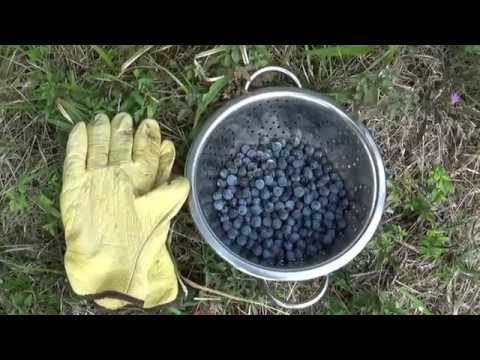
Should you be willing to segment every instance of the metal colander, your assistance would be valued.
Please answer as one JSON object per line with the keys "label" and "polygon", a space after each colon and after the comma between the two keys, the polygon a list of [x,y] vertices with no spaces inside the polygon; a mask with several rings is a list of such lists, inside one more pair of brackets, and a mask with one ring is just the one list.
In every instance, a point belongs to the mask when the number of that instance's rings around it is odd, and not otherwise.
{"label": "metal colander", "polygon": [[[269,67],[254,74],[246,86],[247,92],[251,81],[260,74],[269,71],[279,71],[292,77],[299,88],[279,87],[257,90],[230,101],[208,119],[192,145],[187,161],[187,176],[191,183],[190,207],[195,224],[204,238],[219,255],[241,271],[266,280],[287,281],[307,280],[327,275],[348,263],[360,252],[372,237],[380,221],[386,196],[384,169],[380,154],[369,133],[364,126],[350,117],[330,100],[316,92],[303,89],[295,76],[283,68]],[[264,266],[254,263],[231,250],[222,240],[226,238],[217,213],[213,207],[212,193],[216,190],[216,182],[219,172],[238,151],[243,144],[258,144],[260,136],[288,139],[295,135],[300,136],[304,142],[316,146],[320,145],[333,165],[344,180],[350,196],[351,208],[346,215],[348,225],[343,237],[337,238],[333,245],[326,253],[296,267],[282,268]]]}

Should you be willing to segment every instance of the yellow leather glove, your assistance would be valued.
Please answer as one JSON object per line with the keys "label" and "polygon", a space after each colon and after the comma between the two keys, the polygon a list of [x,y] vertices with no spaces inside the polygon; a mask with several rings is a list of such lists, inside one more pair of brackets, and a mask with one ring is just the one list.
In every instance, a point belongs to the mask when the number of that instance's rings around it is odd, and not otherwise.
{"label": "yellow leather glove", "polygon": [[150,308],[173,301],[177,297],[178,287],[174,266],[165,244],[171,219],[178,212],[188,196],[189,188],[188,179],[180,177],[168,182],[175,155],[175,148],[171,141],[162,141],[159,127],[156,121],[148,119],[142,121],[133,138],[133,120],[128,114],[122,113],[115,116],[111,123],[105,114],[97,115],[94,122],[86,126],[83,122],[76,125],[70,133],[67,146],[60,203],[66,241],[65,268],[73,290],[80,295],[94,295],[98,297],[107,292],[109,298],[97,300],[100,305],[112,309],[120,308],[129,302],[111,298],[111,292],[124,294],[143,303],[143,307]]}

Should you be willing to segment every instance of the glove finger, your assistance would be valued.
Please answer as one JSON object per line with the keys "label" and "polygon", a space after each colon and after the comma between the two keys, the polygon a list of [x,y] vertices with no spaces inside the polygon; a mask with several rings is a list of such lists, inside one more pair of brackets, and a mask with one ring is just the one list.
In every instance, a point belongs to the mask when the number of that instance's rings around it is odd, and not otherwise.
{"label": "glove finger", "polygon": [[136,132],[133,145],[133,160],[136,166],[144,176],[152,178],[152,185],[158,170],[161,142],[161,137],[160,128],[157,122],[151,119],[145,119],[139,126]]}
{"label": "glove finger", "polygon": [[190,188],[188,179],[184,177],[177,177],[169,183],[164,184],[145,195],[140,197],[135,200],[135,206],[140,219],[144,222],[148,237],[159,224],[170,221],[178,212],[186,200]]}
{"label": "glove finger", "polygon": [[113,119],[111,125],[111,134],[109,158],[109,165],[119,165],[130,162],[132,159],[133,137],[133,121],[131,116],[127,113],[118,113]]}
{"label": "glove finger", "polygon": [[95,118],[94,122],[88,125],[88,146],[87,169],[94,169],[107,166],[108,160],[108,155],[110,143],[110,125],[109,118],[104,114],[98,114]]}
{"label": "glove finger", "polygon": [[68,183],[69,179],[76,179],[85,173],[86,167],[87,152],[88,140],[86,126],[84,122],[80,122],[74,126],[69,135],[69,136],[66,148],[66,155],[64,163],[63,184]]}
{"label": "glove finger", "polygon": [[155,184],[156,186],[160,186],[164,183],[170,178],[175,158],[175,146],[170,140],[166,140],[162,142],[160,150],[160,156],[158,172]]}

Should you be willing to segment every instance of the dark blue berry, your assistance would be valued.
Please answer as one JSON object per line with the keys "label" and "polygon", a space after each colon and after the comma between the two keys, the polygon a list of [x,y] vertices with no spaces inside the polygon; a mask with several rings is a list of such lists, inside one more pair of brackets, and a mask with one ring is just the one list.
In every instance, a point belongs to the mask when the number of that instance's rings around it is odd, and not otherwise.
{"label": "dark blue berry", "polygon": [[224,209],[224,205],[225,205],[224,201],[220,200],[216,200],[218,201],[214,201],[213,204],[214,208],[218,211],[222,211],[220,210]]}
{"label": "dark blue berry", "polygon": [[220,216],[220,220],[222,223],[230,220],[230,216],[229,218],[228,214],[224,215],[222,215]]}
{"label": "dark blue berry", "polygon": [[299,260],[301,260],[303,257],[303,253],[302,249],[298,248],[297,247],[294,251],[296,259]]}
{"label": "dark blue berry", "polygon": [[251,207],[251,211],[253,215],[260,215],[263,211],[260,205],[256,204]]}
{"label": "dark blue berry", "polygon": [[246,156],[250,158],[251,159],[255,159],[257,154],[257,152],[253,149],[251,149],[247,151]]}
{"label": "dark blue berry", "polygon": [[217,193],[216,191],[213,195],[213,200],[216,201],[220,200],[224,197],[223,196],[222,192],[217,191]]}
{"label": "dark blue berry", "polygon": [[293,243],[299,242],[297,241],[301,239],[299,238],[301,238],[299,234],[295,232],[293,232],[290,236],[289,240]]}
{"label": "dark blue berry", "polygon": [[283,203],[284,202],[278,201],[273,205],[275,206],[275,210],[278,211],[285,209],[285,204]]}
{"label": "dark blue berry", "polygon": [[287,224],[282,227],[282,231],[284,235],[288,236],[291,235],[292,231],[292,226]]}
{"label": "dark blue berry", "polygon": [[243,166],[239,168],[238,172],[238,176],[243,177],[245,177],[247,175],[247,171],[246,167]]}
{"label": "dark blue berry", "polygon": [[219,175],[222,179],[226,179],[228,175],[228,170],[226,169],[222,169],[219,174]]}
{"label": "dark blue berry", "polygon": [[264,181],[265,185],[270,186],[273,184],[274,180],[274,178],[272,176],[268,175],[266,177],[265,175]]}
{"label": "dark blue berry", "polygon": [[288,181],[286,177],[283,176],[278,178],[278,186],[282,187],[286,187],[288,185]]}
{"label": "dark blue berry", "polygon": [[237,237],[236,242],[237,244],[241,246],[245,246],[247,244],[248,240],[247,236],[241,235]]}
{"label": "dark blue berry", "polygon": [[267,227],[271,227],[272,225],[272,220],[270,216],[265,216],[263,219],[263,226]]}
{"label": "dark blue berry", "polygon": [[242,235],[247,236],[251,233],[251,227],[248,225],[244,225],[243,227],[242,225],[241,231]]}
{"label": "dark blue berry", "polygon": [[266,202],[266,203],[264,207],[265,211],[269,213],[274,211],[275,206],[274,205],[272,202]]}
{"label": "dark blue berry", "polygon": [[271,196],[271,194],[269,190],[267,189],[263,189],[260,194],[262,199],[266,200],[270,198]]}
{"label": "dark blue berry", "polygon": [[287,210],[283,209],[278,211],[278,215],[279,219],[284,221],[288,219],[289,214]]}
{"label": "dark blue berry", "polygon": [[295,207],[295,202],[292,200],[287,200],[285,203],[285,208],[288,210],[293,210]]}
{"label": "dark blue berry", "polygon": [[261,231],[260,236],[263,238],[271,238],[273,236],[274,230],[270,228],[262,228]]}
{"label": "dark blue berry", "polygon": [[303,249],[306,247],[306,242],[303,240],[301,239],[295,244],[296,248]]}
{"label": "dark blue berry", "polygon": [[267,238],[269,239],[264,240],[263,245],[264,248],[269,248],[273,247],[273,244],[274,242],[272,238]]}
{"label": "dark blue berry", "polygon": [[338,187],[337,188],[336,184],[331,184],[329,187],[330,192],[336,194],[339,192]]}
{"label": "dark blue berry", "polygon": [[305,191],[302,186],[301,188],[300,186],[294,189],[294,193],[295,197],[300,198],[304,196],[305,192]]}
{"label": "dark blue berry", "polygon": [[232,230],[232,223],[230,221],[226,221],[222,223],[222,227],[224,231],[228,232],[231,228]]}
{"label": "dark blue berry", "polygon": [[326,197],[330,194],[330,190],[327,187],[323,186],[319,188],[318,191],[321,196]]}
{"label": "dark blue berry", "polygon": [[233,208],[231,208],[228,213],[228,215],[232,220],[238,217],[239,213],[239,211],[237,209]]}
{"label": "dark blue berry", "polygon": [[296,259],[295,254],[294,252],[290,250],[291,251],[286,251],[286,257],[287,261],[292,262],[294,262]]}
{"label": "dark blue berry", "polygon": [[262,224],[262,218],[259,216],[254,216],[253,218],[252,216],[250,223],[252,227],[256,228],[260,228]]}
{"label": "dark blue berry", "polygon": [[253,248],[253,252],[255,256],[259,256],[261,255],[263,251],[263,247],[261,245],[257,245]]}
{"label": "dark blue berry", "polygon": [[334,225],[332,220],[326,219],[325,220],[324,218],[323,223],[327,229],[332,229]]}
{"label": "dark blue berry", "polygon": [[260,179],[257,179],[255,182],[255,186],[258,190],[262,190],[265,186],[265,184],[264,180]]}
{"label": "dark blue berry", "polygon": [[282,149],[282,144],[280,142],[276,141],[271,144],[272,151],[276,152],[280,152]]}
{"label": "dark blue berry", "polygon": [[279,197],[283,194],[283,190],[284,191],[282,187],[276,186],[278,187],[274,187],[272,191],[273,191],[274,196]]}
{"label": "dark blue berry", "polygon": [[326,220],[327,219],[333,221],[335,219],[335,215],[331,212],[329,211],[327,212],[326,212],[324,216]]}
{"label": "dark blue berry", "polygon": [[[234,159],[234,166],[238,168],[243,164],[242,158],[238,157]],[[237,172],[238,174],[238,171]]]}
{"label": "dark blue berry", "polygon": [[311,229],[312,227],[312,223],[311,219],[306,219],[304,222],[304,227],[307,229]]}
{"label": "dark blue berry", "polygon": [[293,219],[298,219],[302,217],[302,213],[300,209],[295,209],[294,211],[293,209],[292,215],[291,213]]}
{"label": "dark blue berry", "polygon": [[304,175],[306,179],[310,180],[313,179],[313,173],[311,169],[312,168],[306,167],[305,167],[303,171],[303,175]]}
{"label": "dark blue berry", "polygon": [[305,146],[304,151],[307,156],[312,156],[314,154],[315,150],[316,149],[312,146],[308,144],[306,145]]}
{"label": "dark blue berry", "polygon": [[249,181],[247,177],[241,177],[239,181],[239,185],[244,188],[248,187],[249,183]]}
{"label": "dark blue berry", "polygon": [[285,158],[281,158],[279,159],[278,159],[277,163],[277,167],[280,169],[285,170],[287,168],[288,164]]}
{"label": "dark blue berry", "polygon": [[231,174],[236,175],[238,172],[238,168],[234,166],[230,166],[228,169],[228,170]]}
{"label": "dark blue berry", "polygon": [[282,221],[279,219],[273,219],[272,224],[272,228],[276,230],[280,229],[282,226]]}
{"label": "dark blue berry", "polygon": [[238,235],[238,230],[232,228],[228,231],[227,235],[229,239],[234,240]]}
{"label": "dark blue berry", "polygon": [[268,249],[264,249],[262,253],[262,257],[265,259],[269,259],[273,257],[273,256],[272,252]]}
{"label": "dark blue berry", "polygon": [[313,200],[310,206],[313,211],[319,211],[322,206],[320,202],[316,200],[314,202]]}
{"label": "dark blue berry", "polygon": [[335,237],[335,231],[331,229],[332,230],[328,230],[324,237],[322,241],[325,246],[328,246],[332,244]]}
{"label": "dark blue berry", "polygon": [[305,204],[311,204],[313,200],[313,195],[312,193],[308,193],[304,196],[303,200]]}
{"label": "dark blue berry", "polygon": [[293,174],[291,177],[291,181],[294,182],[300,182],[301,178],[302,177],[298,174]]}
{"label": "dark blue berry", "polygon": [[237,217],[233,222],[233,227],[236,229],[240,229],[242,226],[243,222],[243,218],[241,217]]}
{"label": "dark blue berry", "polygon": [[228,188],[223,191],[223,197],[225,200],[229,200],[233,199],[234,195],[234,193],[232,189],[233,188]]}
{"label": "dark blue berry", "polygon": [[284,237],[282,231],[280,230],[275,230],[274,233],[273,237],[276,239],[284,240],[283,239]]}

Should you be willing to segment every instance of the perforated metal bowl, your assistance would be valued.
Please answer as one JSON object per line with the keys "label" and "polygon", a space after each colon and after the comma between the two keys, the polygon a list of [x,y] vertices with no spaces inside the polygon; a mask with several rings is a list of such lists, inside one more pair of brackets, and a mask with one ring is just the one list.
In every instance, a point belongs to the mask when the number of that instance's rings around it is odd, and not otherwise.
{"label": "perforated metal bowl", "polygon": [[[362,250],[373,236],[380,222],[384,207],[386,192],[384,166],[378,149],[366,128],[349,116],[329,99],[313,91],[301,89],[301,84],[295,76],[283,68],[267,67],[254,74],[246,86],[246,91],[255,77],[267,71],[279,71],[292,77],[299,88],[277,87],[257,90],[235,99],[226,104],[208,119],[192,145],[187,161],[186,172],[191,184],[190,207],[193,219],[200,233],[217,254],[236,268],[248,274],[265,280],[286,281],[303,281],[325,276],[347,264]],[[301,136],[305,143],[322,146],[327,156],[343,179],[350,194],[353,205],[346,215],[348,226],[343,237],[337,239],[327,252],[310,262],[291,268],[268,267],[254,263],[231,250],[223,241],[225,235],[216,212],[213,208],[212,194],[216,189],[216,181],[219,171],[243,144],[257,144],[260,137],[265,135],[278,138],[290,138],[293,134]],[[323,295],[328,282],[326,277],[324,287],[317,297]]]}

